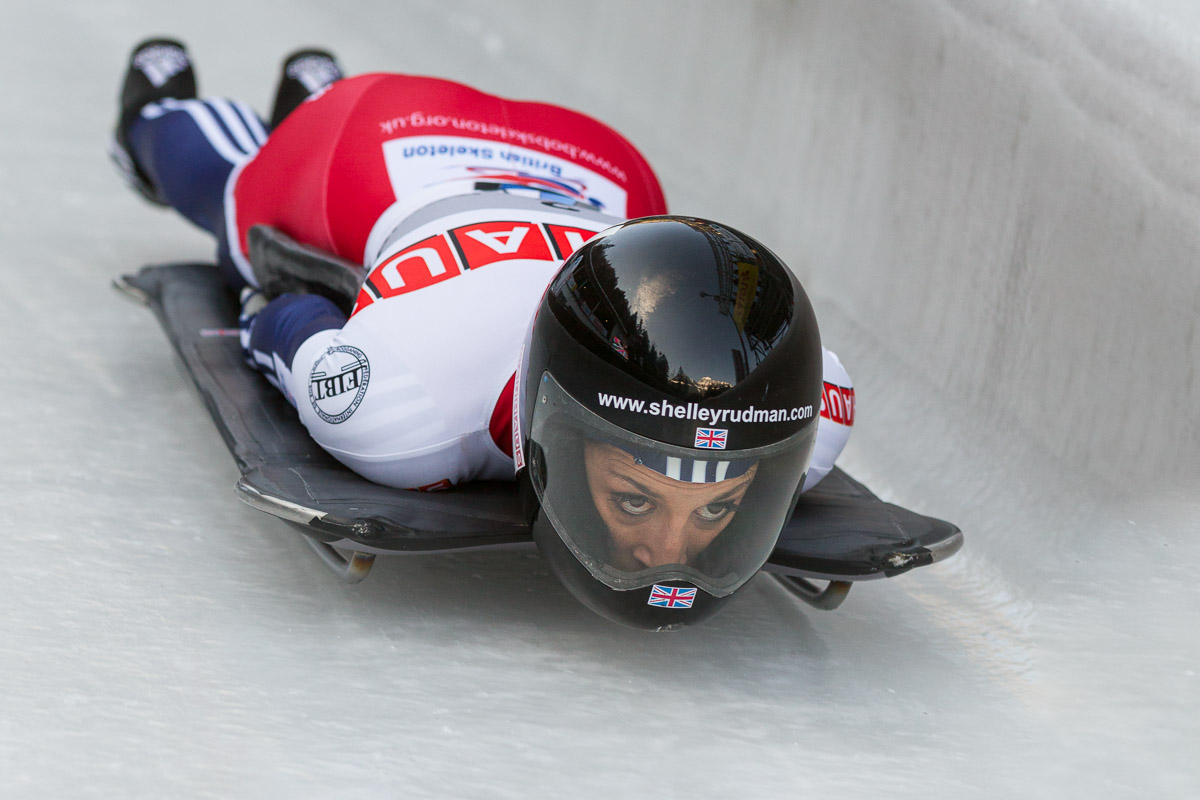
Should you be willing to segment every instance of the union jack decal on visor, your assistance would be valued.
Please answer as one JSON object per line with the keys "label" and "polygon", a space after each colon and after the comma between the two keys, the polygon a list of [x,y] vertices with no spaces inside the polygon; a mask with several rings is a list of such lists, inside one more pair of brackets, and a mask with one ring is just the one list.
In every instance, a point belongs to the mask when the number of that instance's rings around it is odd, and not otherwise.
{"label": "union jack decal on visor", "polygon": [[728,429],[701,428],[697,428],[696,431],[694,447],[698,448],[717,449],[725,449],[728,435]]}
{"label": "union jack decal on visor", "polygon": [[651,590],[647,605],[666,608],[691,608],[696,597],[697,589],[665,586],[654,584]]}

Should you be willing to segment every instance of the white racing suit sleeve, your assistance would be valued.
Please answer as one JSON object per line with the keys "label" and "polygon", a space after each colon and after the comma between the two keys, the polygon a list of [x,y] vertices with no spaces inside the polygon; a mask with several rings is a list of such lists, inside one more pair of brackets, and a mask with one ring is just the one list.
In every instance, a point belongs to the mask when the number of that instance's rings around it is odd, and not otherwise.
{"label": "white racing suit sleeve", "polygon": [[309,434],[327,452],[350,469],[373,482],[405,489],[443,488],[480,477],[473,468],[494,458],[495,444],[477,432],[462,433],[449,430],[436,398],[399,357],[397,349],[374,339],[371,330],[352,325],[348,329],[320,331],[309,338],[297,349],[290,373],[280,376]]}
{"label": "white racing suit sleeve", "polygon": [[820,482],[833,468],[835,461],[845,447],[853,427],[855,406],[853,385],[848,374],[838,358],[833,352],[823,348],[823,386],[821,408],[813,456],[802,490],[807,491]]}

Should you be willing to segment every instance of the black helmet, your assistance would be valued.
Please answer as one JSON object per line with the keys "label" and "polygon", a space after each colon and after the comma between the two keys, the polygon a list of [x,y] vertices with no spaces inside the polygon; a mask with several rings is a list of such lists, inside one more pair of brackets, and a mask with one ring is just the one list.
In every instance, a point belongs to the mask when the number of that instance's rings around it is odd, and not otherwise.
{"label": "black helmet", "polygon": [[514,401],[514,456],[535,539],[557,576],[577,598],[605,617],[640,629],[673,629],[704,620],[763,566],[795,506],[815,438],[822,386],[822,353],[817,324],[806,293],[786,266],[761,243],[727,226],[698,218],[663,216],[628,221],[600,233],[570,256],[546,291],[525,344]]}

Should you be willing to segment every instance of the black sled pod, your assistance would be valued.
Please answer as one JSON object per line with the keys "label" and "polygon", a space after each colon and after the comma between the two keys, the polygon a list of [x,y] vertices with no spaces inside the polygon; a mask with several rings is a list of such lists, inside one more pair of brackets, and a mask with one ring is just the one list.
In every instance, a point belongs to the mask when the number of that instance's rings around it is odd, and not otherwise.
{"label": "black sled pod", "polygon": [[514,457],[535,540],[560,581],[584,604],[611,620],[640,629],[671,630],[700,622],[715,612],[765,564],[796,504],[814,445],[822,386],[822,355],[818,326],[804,289],[781,261],[759,242],[727,226],[698,218],[661,216],[633,220],[606,230],[576,250],[549,286],[526,338],[514,401]]}

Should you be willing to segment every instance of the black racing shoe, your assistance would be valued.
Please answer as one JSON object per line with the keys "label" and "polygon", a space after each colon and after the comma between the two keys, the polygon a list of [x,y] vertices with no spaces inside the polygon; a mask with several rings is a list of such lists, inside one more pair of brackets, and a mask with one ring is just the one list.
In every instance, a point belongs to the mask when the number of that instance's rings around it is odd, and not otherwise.
{"label": "black racing shoe", "polygon": [[292,53],[284,59],[270,122],[272,130],[306,99],[345,76],[335,58],[330,52],[317,49],[303,49]]}
{"label": "black racing shoe", "polygon": [[120,106],[119,116],[109,150],[109,154],[121,174],[131,186],[148,200],[159,205],[166,205],[149,179],[133,159],[128,141],[128,131],[144,106],[166,98],[189,99],[197,97],[196,79],[191,61],[183,44],[172,39],[157,38],[144,41],[133,47],[119,100]]}

